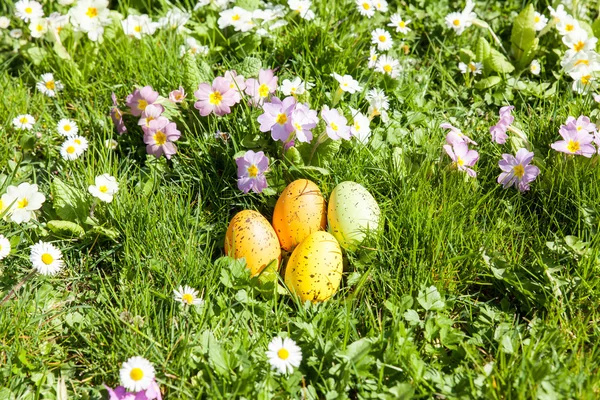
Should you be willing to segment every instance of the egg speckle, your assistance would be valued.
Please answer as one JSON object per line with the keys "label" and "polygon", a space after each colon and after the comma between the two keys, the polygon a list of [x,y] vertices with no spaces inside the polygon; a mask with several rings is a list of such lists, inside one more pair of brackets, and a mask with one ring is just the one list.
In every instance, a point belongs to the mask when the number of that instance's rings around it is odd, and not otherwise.
{"label": "egg speckle", "polygon": [[327,220],[326,215],[326,208],[325,201],[320,190],[316,184],[306,179],[299,179],[289,184],[282,193],[276,204],[273,217],[273,225],[282,247],[289,252],[313,232],[325,229]]}
{"label": "egg speckle", "polygon": [[329,298],[338,290],[342,276],[343,266],[341,249],[337,241],[330,233],[318,231],[311,234],[295,248],[287,264],[285,275],[285,282],[290,290],[298,295],[302,301],[309,300],[313,302],[325,301]]}
{"label": "egg speckle", "polygon": [[236,214],[232,219],[227,230],[225,241],[225,253],[230,256],[237,259],[241,258],[245,258],[247,268],[249,268],[252,276],[259,274],[271,261],[276,259],[279,261],[281,257],[281,251],[278,238],[269,222],[260,213],[250,210],[243,210]]}
{"label": "egg speckle", "polygon": [[343,248],[348,249],[354,249],[364,241],[368,230],[378,230],[380,219],[380,210],[376,201],[370,193],[361,185],[355,182],[346,181],[337,185],[331,193],[328,208],[328,216],[329,232],[333,234]]}

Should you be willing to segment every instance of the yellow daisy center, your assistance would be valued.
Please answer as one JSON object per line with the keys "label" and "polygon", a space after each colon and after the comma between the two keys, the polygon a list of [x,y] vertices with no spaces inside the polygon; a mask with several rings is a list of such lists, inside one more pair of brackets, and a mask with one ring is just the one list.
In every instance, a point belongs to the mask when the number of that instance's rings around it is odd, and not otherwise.
{"label": "yellow daisy center", "polygon": [[573,47],[573,49],[577,52],[581,51],[585,47],[585,43],[582,41],[578,41],[580,42],[575,43]]}
{"label": "yellow daisy center", "polygon": [[520,164],[519,164],[514,167],[513,168],[513,172],[516,177],[521,178],[524,176],[525,171],[524,167]]}
{"label": "yellow daisy center", "polygon": [[167,141],[167,136],[161,131],[157,131],[154,135],[154,140],[157,145],[164,145]]}
{"label": "yellow daisy center", "polygon": [[269,93],[269,87],[265,84],[261,84],[258,89],[259,95],[262,98],[267,97]]}
{"label": "yellow daisy center", "polygon": [[534,18],[535,23],[541,22],[539,21],[541,20],[540,16],[535,16],[535,20]]}
{"label": "yellow daisy center", "polygon": [[39,24],[36,26],[36,30],[39,32],[43,31],[44,28],[43,25]]}
{"label": "yellow daisy center", "polygon": [[405,28],[406,25],[404,21],[401,21],[398,23],[399,27],[404,28]]}
{"label": "yellow daisy center", "polygon": [[144,373],[142,369],[138,368],[133,368],[130,372],[130,378],[134,381],[139,381],[144,378]]}
{"label": "yellow daisy center", "polygon": [[46,265],[51,265],[54,260],[54,258],[48,253],[44,253],[41,257],[41,261]]}
{"label": "yellow daisy center", "polygon": [[287,115],[283,113],[280,113],[277,115],[276,122],[277,123],[281,125],[284,125],[287,121],[288,120]]}
{"label": "yellow daisy center", "polygon": [[461,22],[460,21],[459,19],[456,19],[452,22],[454,26],[459,26]]}
{"label": "yellow daisy center", "polygon": [[68,154],[72,154],[75,153],[75,147],[73,146],[68,146],[66,150],[66,151]]}
{"label": "yellow daisy center", "polygon": [[365,2],[365,3],[362,4],[363,9],[368,10],[370,9],[370,4]]}
{"label": "yellow daisy center", "polygon": [[381,42],[385,42],[386,40],[386,36],[384,35],[380,35],[378,38],[379,41]]}
{"label": "yellow daisy center", "polygon": [[462,166],[464,165],[464,161],[461,157],[457,157],[457,161],[456,162],[458,166]]}
{"label": "yellow daisy center", "polygon": [[567,149],[572,153],[574,153],[580,150],[580,145],[578,141],[569,140],[569,142],[567,146]]}
{"label": "yellow daisy center", "polygon": [[28,199],[27,198],[23,198],[17,202],[17,207],[20,209],[22,209],[26,207],[29,203]]}
{"label": "yellow daisy center", "polygon": [[86,13],[86,15],[90,18],[92,18],[97,17],[98,13],[98,12],[97,8],[91,7],[89,7]]}
{"label": "yellow daisy center", "polygon": [[241,18],[239,14],[236,14],[232,16],[232,20],[235,21],[241,20],[239,19]]}
{"label": "yellow daisy center", "polygon": [[134,27],[134,31],[138,33],[141,32],[142,28],[142,27],[138,25]]}
{"label": "yellow daisy center", "polygon": [[138,100],[138,109],[144,111],[148,105],[148,102],[146,100],[142,99]]}
{"label": "yellow daisy center", "polygon": [[50,90],[54,90],[55,88],[55,82],[51,80],[51,81],[46,82],[45,84],[46,88]]}
{"label": "yellow daisy center", "polygon": [[214,105],[220,105],[222,101],[222,94],[218,91],[213,91],[209,96],[209,102]]}
{"label": "yellow daisy center", "polygon": [[71,126],[67,124],[68,125],[64,125],[63,130],[67,132],[71,130]]}
{"label": "yellow daisy center", "polygon": [[31,7],[27,7],[26,9],[25,7],[25,13],[27,14],[31,14],[33,11]]}
{"label": "yellow daisy center", "polygon": [[20,118],[19,122],[23,123],[23,124],[28,122],[27,118],[25,117],[21,117],[23,118]]}
{"label": "yellow daisy center", "polygon": [[470,64],[469,62],[468,67],[472,72],[475,72],[477,70],[477,66],[475,64],[471,63]]}
{"label": "yellow daisy center", "polygon": [[194,300],[194,296],[192,294],[188,293],[187,293],[182,296],[182,301],[188,304],[192,304]]}
{"label": "yellow daisy center", "polygon": [[391,73],[392,69],[391,65],[387,64],[385,66],[384,64],[383,70],[387,73]]}
{"label": "yellow daisy center", "polygon": [[107,186],[103,185],[102,185],[98,188],[101,193],[105,193],[109,191],[108,190]]}
{"label": "yellow daisy center", "polygon": [[289,356],[289,352],[284,347],[277,352],[278,357],[283,360],[286,360]]}
{"label": "yellow daisy center", "polygon": [[247,169],[249,177],[255,178],[258,174],[258,170],[259,171],[256,165],[253,164]]}
{"label": "yellow daisy center", "polygon": [[570,32],[574,30],[574,25],[570,24],[568,24],[565,26],[565,30],[568,32]]}

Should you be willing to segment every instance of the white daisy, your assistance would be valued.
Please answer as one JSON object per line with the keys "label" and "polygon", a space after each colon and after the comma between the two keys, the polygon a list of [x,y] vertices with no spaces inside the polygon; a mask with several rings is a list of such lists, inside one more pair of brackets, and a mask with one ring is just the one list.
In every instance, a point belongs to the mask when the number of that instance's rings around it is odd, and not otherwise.
{"label": "white daisy", "polygon": [[84,150],[81,145],[77,143],[75,137],[70,137],[65,140],[61,146],[60,151],[61,156],[67,161],[71,161],[79,158],[84,152]]}
{"label": "white daisy", "polygon": [[390,50],[393,44],[393,41],[390,34],[386,30],[379,28],[371,31],[372,43],[377,46],[378,51],[385,51]]}
{"label": "white daisy", "polygon": [[559,33],[564,36],[565,35],[572,33],[580,29],[581,29],[578,21],[572,17],[568,16],[562,19],[561,20],[561,21],[556,24],[556,27]]}
{"label": "white daisy", "polygon": [[302,18],[306,20],[310,20],[314,19],[315,15],[313,11],[310,8],[312,4],[312,0],[288,0],[288,5],[292,11],[298,12]]}
{"label": "white daisy", "polygon": [[135,392],[145,391],[149,388],[155,377],[155,372],[154,368],[150,362],[144,358],[139,356],[135,356],[128,359],[123,365],[120,371],[120,377],[121,383],[128,391]]}
{"label": "white daisy", "polygon": [[0,29],[6,29],[9,27],[10,23],[10,19],[4,16],[0,16]]}
{"label": "white daisy", "polygon": [[559,4],[556,10],[550,6],[548,6],[548,8],[550,12],[550,14],[553,18],[554,22],[558,23],[560,22],[569,16],[565,9],[563,4]]}
{"label": "white daisy", "polygon": [[91,195],[103,201],[108,203],[112,202],[114,194],[118,193],[119,187],[118,183],[114,177],[108,174],[103,174],[95,178],[95,185],[88,186],[88,190]]}
{"label": "white daisy", "polygon": [[389,56],[385,55],[381,55],[378,60],[376,64],[375,70],[388,75],[393,79],[397,78],[401,69],[399,62],[395,59]]}
{"label": "white daisy", "polygon": [[0,234],[0,260],[1,260],[5,258],[9,255],[11,250],[11,246],[10,242],[4,235]]}
{"label": "white daisy", "polygon": [[367,17],[370,18],[375,14],[375,8],[371,0],[356,0],[356,4],[358,12],[362,15]]}
{"label": "white daisy", "polygon": [[239,31],[242,30],[248,21],[251,21],[252,16],[252,12],[240,7],[236,6],[234,7],[220,12],[218,21],[218,25],[220,29],[224,29],[229,26],[233,26],[235,30]]}
{"label": "white daisy", "polygon": [[64,87],[60,81],[56,81],[52,73],[46,73],[41,75],[42,81],[36,83],[36,88],[41,92],[49,97],[54,97],[58,91],[62,91]]}
{"label": "white daisy", "polygon": [[31,247],[30,260],[36,270],[43,275],[54,275],[60,271],[63,268],[64,264],[61,251],[51,243],[46,243],[41,241]]}
{"label": "white daisy", "polygon": [[371,47],[370,50],[369,60],[368,65],[369,68],[375,68],[377,61],[379,55],[378,54],[375,47]]}
{"label": "white daisy", "polygon": [[473,21],[478,17],[473,11],[475,3],[471,0],[467,0],[465,8],[461,13],[455,12],[448,14],[445,19],[446,25],[450,28],[454,30],[457,35],[461,35],[465,29],[472,25]]}
{"label": "white daisy", "polygon": [[145,35],[153,35],[157,28],[157,24],[152,21],[146,14],[141,15],[130,15],[125,19],[121,21],[121,23],[124,33],[128,36],[133,37],[137,39],[141,39]]}
{"label": "white daisy", "polygon": [[77,135],[78,131],[78,127],[75,121],[74,121],[67,119],[62,119],[58,122],[57,127],[57,129],[60,134],[66,137]]}
{"label": "white daisy", "polygon": [[23,114],[25,115],[19,115],[12,120],[13,124],[16,129],[27,130],[31,130],[36,121],[34,117],[28,114]]}
{"label": "white daisy", "polygon": [[399,13],[396,13],[391,16],[391,21],[387,26],[393,27],[397,30],[395,31],[404,34],[406,34],[412,29],[408,28],[408,24],[412,21],[408,20],[404,21]]}
{"label": "white daisy", "polygon": [[286,79],[281,83],[280,89],[284,95],[288,96],[293,95],[301,95],[306,92],[307,87],[310,88],[312,84],[304,82],[300,77],[296,77],[292,80]]}
{"label": "white daisy", "polygon": [[370,120],[368,117],[357,110],[350,108],[353,116],[353,123],[351,126],[351,132],[352,136],[356,137],[361,143],[366,144],[371,134],[370,124]]}
{"label": "white daisy", "polygon": [[79,0],[74,7],[69,10],[69,14],[71,18],[71,22],[75,30],[87,33],[89,39],[93,41],[98,41],[104,32],[104,27],[112,23],[112,19],[110,16],[110,11],[108,8],[108,0]]}
{"label": "white daisy", "polygon": [[373,5],[379,12],[383,12],[384,13],[388,11],[388,4],[386,0],[372,0]]}
{"label": "white daisy", "polygon": [[85,137],[76,135],[70,137],[73,139],[73,142],[80,147],[82,152],[87,150],[88,148],[88,141]]}
{"label": "white daisy", "polygon": [[174,291],[174,296],[175,300],[181,303],[185,306],[186,305],[201,305],[205,302],[202,298],[198,297],[198,291],[186,285],[187,286],[179,286],[179,288]]}
{"label": "white daisy", "polygon": [[180,57],[183,57],[187,53],[193,55],[200,55],[204,56],[208,55],[209,50],[208,46],[205,46],[198,43],[195,38],[191,37],[185,38],[185,44],[180,46]]}
{"label": "white daisy", "polygon": [[389,105],[388,98],[382,90],[375,88],[376,89],[369,90],[366,95],[366,98],[370,106],[374,106],[380,109],[386,110],[389,109]]}
{"label": "white daisy", "polygon": [[287,338],[275,337],[269,344],[266,354],[271,365],[271,367],[281,374],[292,373],[295,368],[299,367],[302,359],[302,354],[301,350],[292,339]]}
{"label": "white daisy", "polygon": [[38,191],[38,186],[35,184],[31,184],[24,182],[17,186],[9,186],[6,193],[2,195],[0,202],[9,209],[6,216],[10,218],[11,221],[18,223],[28,222],[32,219],[35,219],[35,211],[39,209],[46,199],[44,195]]}
{"label": "white daisy", "polygon": [[460,71],[464,74],[471,73],[474,75],[477,75],[482,73],[483,64],[479,62],[472,62],[472,61],[467,64],[462,62],[460,62],[458,66]]}
{"label": "white daisy", "polygon": [[534,20],[535,22],[535,31],[539,31],[543,30],[546,26],[548,21],[548,18],[538,12],[535,12]]}
{"label": "white daisy", "polygon": [[48,18],[48,27],[57,33],[57,34],[61,32],[61,31],[65,26],[69,24],[69,15],[63,15],[57,12],[53,12]]}
{"label": "white daisy", "polygon": [[576,53],[582,51],[588,51],[595,50],[598,39],[594,37],[589,37],[586,31],[582,29],[579,29],[563,36],[562,39],[563,43],[569,48],[565,57],[572,57]]}
{"label": "white daisy", "polygon": [[539,75],[541,71],[541,69],[540,62],[537,60],[532,60],[531,64],[530,65],[530,72],[534,75]]}
{"label": "white daisy", "polygon": [[158,21],[158,26],[165,29],[170,29],[175,30],[178,32],[184,32],[189,31],[185,26],[191,17],[191,14],[188,13],[177,8],[173,8],[168,11],[166,15]]}
{"label": "white daisy", "polygon": [[18,39],[22,37],[23,33],[24,32],[20,29],[14,29],[9,32],[9,36],[15,39]]}
{"label": "white daisy", "polygon": [[41,19],[36,19],[32,20],[29,26],[29,28],[31,32],[31,36],[34,38],[40,38],[48,32],[48,25],[49,27],[48,20],[45,18],[39,18]]}
{"label": "white daisy", "polygon": [[340,89],[345,92],[348,92],[352,94],[358,91],[362,90],[362,88],[357,80],[354,80],[352,76],[346,75],[342,76],[336,73],[332,73],[332,76],[337,80],[340,85]]}
{"label": "white daisy", "polygon": [[44,12],[40,3],[36,1],[28,0],[21,0],[14,4],[16,10],[15,15],[23,20],[23,21],[28,22],[31,20],[39,19],[44,16]]}

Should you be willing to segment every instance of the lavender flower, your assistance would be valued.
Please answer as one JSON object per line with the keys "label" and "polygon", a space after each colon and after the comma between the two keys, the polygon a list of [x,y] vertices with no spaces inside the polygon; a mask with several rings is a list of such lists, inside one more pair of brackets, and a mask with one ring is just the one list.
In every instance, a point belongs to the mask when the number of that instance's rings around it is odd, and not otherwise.
{"label": "lavender flower", "polygon": [[169,95],[169,99],[175,103],[179,103],[183,102],[187,95],[185,92],[184,88],[180,85],[179,89],[171,91]]}
{"label": "lavender flower", "polygon": [[245,84],[246,86],[245,91],[247,95],[251,96],[251,103],[254,105],[261,105],[267,99],[270,94],[275,93],[277,86],[278,77],[276,77],[271,69],[267,70],[263,70],[261,69],[259,73],[258,79],[251,78],[246,80]]}
{"label": "lavender flower", "polygon": [[347,125],[347,119],[342,115],[341,115],[337,109],[330,109],[325,105],[321,113],[322,118],[326,123],[326,132],[329,137],[333,140],[338,140],[342,138],[350,141],[351,137],[350,126]]}
{"label": "lavender flower", "polygon": [[514,120],[514,116],[511,115],[511,112],[514,108],[514,106],[504,106],[499,110],[500,119],[497,124],[490,128],[490,132],[492,136],[492,140],[499,144],[504,144],[509,136],[506,133],[510,125]]}
{"label": "lavender flower", "polygon": [[127,132],[127,129],[125,125],[122,117],[123,115],[121,111],[119,110],[117,100],[115,93],[112,93],[111,96],[113,103],[110,114],[111,114],[111,118],[115,127],[117,131],[120,135]]}
{"label": "lavender flower", "polygon": [[271,135],[273,140],[285,142],[288,140],[290,135],[294,130],[292,123],[292,113],[296,104],[296,99],[290,96],[281,101],[278,97],[273,97],[270,103],[264,103],[263,107],[264,113],[258,117],[258,122],[261,124],[259,128],[261,132],[266,132],[271,131]]}
{"label": "lavender flower", "polygon": [[198,90],[193,94],[198,100],[194,105],[195,108],[199,110],[201,116],[206,116],[212,113],[219,116],[222,116],[231,112],[230,106],[231,107],[236,104],[238,96],[236,91],[230,89],[230,82],[226,79],[222,77],[217,77],[212,81],[212,86],[206,83],[200,84]]}
{"label": "lavender flower", "polygon": [[144,133],[143,139],[147,146],[146,147],[147,153],[159,158],[164,154],[167,159],[170,159],[172,155],[176,154],[177,149],[174,143],[172,143],[180,138],[181,134],[177,129],[176,124],[165,118],[160,120],[154,120],[150,122],[148,127],[143,127]]}
{"label": "lavender flower", "polygon": [[119,386],[114,389],[104,385],[108,392],[109,396],[109,400],[162,400],[162,396],[158,384],[153,380],[148,389],[137,392],[127,392],[126,388],[122,386]]}
{"label": "lavender flower", "polygon": [[443,147],[446,152],[450,157],[459,171],[465,171],[468,175],[472,177],[476,177],[476,172],[472,168],[478,160],[479,156],[478,152],[474,150],[469,150],[468,145],[464,142],[460,143],[457,143],[453,145],[444,145]]}
{"label": "lavender flower", "polygon": [[595,123],[592,123],[588,117],[583,115],[576,119],[571,116],[568,117],[565,124],[570,130],[583,131],[589,133],[594,133],[597,131]]}
{"label": "lavender flower", "polygon": [[138,125],[142,126],[146,126],[148,127],[151,121],[156,121],[160,120],[161,121],[168,119],[160,115],[164,112],[164,108],[162,105],[154,104],[149,104],[142,113],[138,122]]}
{"label": "lavender flower", "polygon": [[316,110],[311,110],[307,103],[298,103],[292,113],[292,125],[294,129],[296,137],[300,142],[311,142],[313,138],[312,129],[316,127],[319,121],[318,115]]}
{"label": "lavender flower", "polygon": [[147,106],[154,103],[158,99],[159,95],[151,86],[146,86],[141,89],[136,89],[133,94],[129,95],[126,100],[127,107],[130,107],[131,114],[135,116],[140,116]]}
{"label": "lavender flower", "polygon": [[521,192],[529,190],[529,184],[534,181],[540,172],[539,168],[530,164],[535,154],[522,147],[517,152],[515,156],[508,154],[502,154],[502,160],[499,161],[499,166],[503,172],[498,177],[498,183],[503,185],[504,188],[508,188],[514,186]]}
{"label": "lavender flower", "polygon": [[448,123],[443,123],[439,126],[444,129],[451,129],[447,134],[446,139],[447,144],[452,145],[463,142],[469,144],[477,145],[478,144],[467,136],[468,135],[463,134],[461,130]]}
{"label": "lavender flower", "polygon": [[251,189],[256,193],[261,193],[267,186],[266,178],[264,174],[268,167],[268,160],[262,151],[256,153],[252,150],[248,150],[243,157],[237,157],[236,162],[238,169],[238,188],[245,193],[248,193]]}
{"label": "lavender flower", "polygon": [[567,125],[561,125],[559,133],[563,139],[550,145],[554,150],[568,154],[575,155],[582,155],[589,158],[597,151],[592,144],[594,137],[585,129],[582,128],[578,130],[577,125],[577,121],[571,116],[567,121]]}
{"label": "lavender flower", "polygon": [[234,70],[224,72],[224,78],[228,80],[230,84],[230,89],[235,91],[236,95],[236,102],[240,102],[243,92],[246,88],[246,81],[243,75],[237,75],[237,72]]}

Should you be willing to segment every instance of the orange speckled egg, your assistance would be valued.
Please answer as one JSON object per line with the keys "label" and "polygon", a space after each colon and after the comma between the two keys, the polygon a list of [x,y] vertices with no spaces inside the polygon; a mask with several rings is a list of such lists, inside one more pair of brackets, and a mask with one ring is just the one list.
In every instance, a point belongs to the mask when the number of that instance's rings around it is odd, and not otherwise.
{"label": "orange speckled egg", "polygon": [[281,256],[281,251],[278,239],[272,227],[267,220],[258,212],[251,210],[243,210],[236,214],[230,222],[226,235],[225,242],[225,253],[234,259],[245,258],[247,267],[251,270],[252,277],[258,274],[273,260],[277,259],[279,263]]}
{"label": "orange speckled egg", "polygon": [[273,222],[273,226],[281,244],[281,247],[288,251],[290,251],[312,233],[321,230],[325,230],[327,221],[325,200],[320,190],[316,184],[306,179],[299,179],[289,184],[279,198],[274,209]]}
{"label": "orange speckled egg", "polygon": [[341,248],[333,235],[323,231],[318,231],[311,234],[295,248],[287,264],[285,275],[285,282],[289,289],[297,294],[302,301],[309,300],[313,302],[325,301],[329,298],[338,290],[342,277],[343,265]]}

